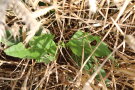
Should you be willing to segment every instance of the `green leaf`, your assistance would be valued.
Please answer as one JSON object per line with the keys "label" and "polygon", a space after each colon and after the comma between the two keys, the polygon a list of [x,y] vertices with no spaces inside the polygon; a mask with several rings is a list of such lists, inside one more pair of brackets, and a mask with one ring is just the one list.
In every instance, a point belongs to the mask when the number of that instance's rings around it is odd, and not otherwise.
{"label": "green leaf", "polygon": [[[91,55],[89,54],[94,50],[97,45],[98,44],[101,40],[99,36],[93,36],[88,34],[88,33],[80,31],[79,31],[75,33],[71,39],[67,44],[67,46],[71,49],[74,54],[80,57],[82,56],[82,51],[84,47],[84,52],[85,56]],[[98,48],[94,54],[94,56],[101,57],[103,57],[108,55],[112,52],[108,49],[107,43],[106,45],[103,41],[100,46]],[[96,44],[96,45],[91,45],[92,41],[93,43],[95,40]]]}
{"label": "green leaf", "polygon": [[[69,39],[69,41],[66,45],[71,49],[72,53],[78,57],[79,58],[77,62],[81,62],[82,61],[80,61],[82,57],[82,52],[84,48],[84,59],[88,59],[87,58],[93,51],[98,44],[101,40],[99,36],[95,36],[88,34],[90,33],[83,32],[79,30],[80,31],[77,31],[72,37],[70,41]],[[92,65],[90,64],[93,62],[90,62],[96,60],[92,58],[95,57],[104,57],[108,56],[111,52],[108,47],[107,44],[106,45],[103,41],[98,47],[97,49],[86,65],[85,67],[86,69],[90,69]],[[80,65],[79,63],[77,64]]]}
{"label": "green leaf", "polygon": [[46,35],[42,35],[34,37],[32,41],[30,41],[30,48],[29,49],[30,53],[29,57],[37,60],[38,61],[48,63],[51,61],[55,60],[55,56],[57,47],[54,41],[53,42],[53,38],[54,36],[50,34],[44,34]]}
{"label": "green leaf", "polygon": [[89,46],[89,42],[86,36],[87,36],[87,34],[81,31],[79,31],[75,33],[71,39],[67,44],[67,46],[71,49],[73,53],[79,57],[82,55],[82,52],[84,46],[85,54],[88,54],[91,50]]}
{"label": "green leaf", "polygon": [[[84,47],[84,53],[87,59],[87,56],[91,55],[90,54],[101,40],[99,36],[93,36],[88,34],[88,33],[80,31],[79,31],[75,33],[71,39],[67,44],[67,46],[71,49],[74,54],[80,57],[82,56],[82,51]],[[103,57],[109,55],[111,53],[106,44],[104,42],[102,43],[101,44],[98,48],[94,54],[94,56],[101,57]],[[94,41],[96,41],[96,45],[92,45],[90,44]]]}
{"label": "green leaf", "polygon": [[19,43],[16,45],[14,45],[10,47],[3,51],[7,54],[7,55],[20,58],[26,58],[27,55],[29,55],[29,52],[25,47],[23,43]]}
{"label": "green leaf", "polygon": [[[106,45],[103,41],[100,46],[98,48],[95,53],[95,56],[99,57],[103,57],[108,56],[111,52],[108,48],[107,43]],[[93,50],[95,48],[94,46]]]}
{"label": "green leaf", "polygon": [[51,61],[55,60],[55,56],[57,47],[54,41],[53,42],[53,38],[54,36],[50,34],[44,34],[46,35],[42,35],[34,37],[33,40],[30,41],[29,46],[30,46],[27,50],[25,47],[23,44],[24,43],[19,43],[8,48],[4,51],[7,55],[20,58],[24,58],[35,59],[38,61],[48,63]]}

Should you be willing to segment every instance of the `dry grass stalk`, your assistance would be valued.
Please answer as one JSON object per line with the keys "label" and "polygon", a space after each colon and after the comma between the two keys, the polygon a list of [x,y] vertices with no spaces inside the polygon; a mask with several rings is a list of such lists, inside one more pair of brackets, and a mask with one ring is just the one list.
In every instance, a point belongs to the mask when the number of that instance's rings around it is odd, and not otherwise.
{"label": "dry grass stalk", "polygon": [[30,69],[27,74],[25,79],[22,85],[21,90],[28,90],[27,83],[28,85],[28,81],[30,76],[31,68]]}
{"label": "dry grass stalk", "polygon": [[22,72],[21,71],[21,75],[18,77],[12,78],[0,77],[0,80],[12,80],[10,81],[18,80],[24,76],[22,75],[24,75],[28,65],[29,61],[30,60],[28,60]]}
{"label": "dry grass stalk", "polygon": [[35,18],[39,17],[43,15],[44,15],[51,10],[55,9],[57,7],[55,6],[52,6],[42,9],[36,11],[32,13],[32,16]]}
{"label": "dry grass stalk", "polygon": [[116,6],[120,9],[125,0],[113,0]]}
{"label": "dry grass stalk", "polygon": [[30,28],[30,31],[26,34],[28,35],[26,39],[25,40],[26,43],[28,43],[30,39],[34,36],[37,31],[39,30],[40,24],[32,15],[32,14],[25,6],[21,1],[16,0],[16,3],[15,1],[13,9],[16,14],[19,18],[22,18],[22,21],[25,22],[26,25],[29,30]]}

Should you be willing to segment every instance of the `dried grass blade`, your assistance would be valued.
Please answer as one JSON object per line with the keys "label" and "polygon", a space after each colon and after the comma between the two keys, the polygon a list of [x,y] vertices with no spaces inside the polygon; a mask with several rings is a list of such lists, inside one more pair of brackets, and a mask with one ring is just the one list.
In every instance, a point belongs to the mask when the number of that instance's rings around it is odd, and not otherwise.
{"label": "dried grass blade", "polygon": [[30,28],[30,30],[27,34],[27,36],[25,40],[25,43],[28,43],[29,41],[35,34],[39,29],[40,25],[41,25],[40,22],[37,21],[32,15],[32,14],[25,6],[21,1],[15,0],[17,2],[13,4],[15,4],[13,9],[14,11],[17,15],[18,16],[23,19],[21,20],[24,22],[25,22],[26,25],[29,30]]}
{"label": "dried grass blade", "polygon": [[1,0],[0,3],[0,42],[4,37],[5,39],[5,23],[6,9],[7,9],[9,4],[12,0]]}
{"label": "dried grass blade", "polygon": [[33,12],[33,14],[32,14],[34,18],[40,17],[40,16],[44,15],[51,10],[56,8],[56,6],[51,6],[43,9],[41,9],[37,11]]}

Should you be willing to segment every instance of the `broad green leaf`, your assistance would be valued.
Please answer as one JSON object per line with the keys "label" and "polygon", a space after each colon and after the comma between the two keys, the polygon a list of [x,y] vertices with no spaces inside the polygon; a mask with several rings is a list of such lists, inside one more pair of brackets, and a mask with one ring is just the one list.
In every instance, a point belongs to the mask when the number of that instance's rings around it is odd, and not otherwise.
{"label": "broad green leaf", "polygon": [[[89,56],[90,54],[101,40],[99,36],[93,36],[88,34],[88,33],[80,31],[79,31],[75,33],[71,39],[67,44],[67,46],[71,49],[74,54],[80,57],[82,56],[82,51],[84,47],[84,53],[87,59],[88,54]],[[111,52],[108,48],[106,44],[103,42],[102,42],[100,46],[98,48],[94,54],[94,56],[101,57],[103,57],[109,55]],[[91,42],[95,41],[96,41],[96,45],[91,45]]]}
{"label": "broad green leaf", "polygon": [[[101,40],[99,36],[95,36],[88,34],[90,33],[83,32],[79,30],[79,31],[75,33],[66,45],[71,49],[72,53],[78,57],[79,58],[77,62],[78,62],[78,65],[81,65],[79,64],[81,61],[83,48],[84,50],[84,59],[85,59],[90,55],[97,45]],[[108,56],[111,52],[108,47],[107,44],[106,45],[103,41],[101,44],[97,49],[91,58],[85,66],[85,70],[86,68],[87,70],[91,68],[92,66],[92,61],[96,60],[92,57],[104,57]]]}
{"label": "broad green leaf", "polygon": [[7,55],[20,58],[26,58],[27,56],[28,54],[29,56],[29,52],[25,47],[23,43],[19,43],[16,45],[14,45],[10,47],[3,51],[7,54]]}
{"label": "broad green leaf", "polygon": [[[67,45],[72,51],[75,55],[80,56],[82,55],[83,46],[85,50],[85,52],[87,55],[90,51],[91,50],[89,46],[89,41],[87,39],[87,35],[83,32],[79,31],[75,33],[71,39],[67,44]],[[86,53],[87,51],[88,53]]]}
{"label": "broad green leaf", "polygon": [[[108,56],[111,52],[108,47],[107,44],[106,45],[103,41],[100,46],[98,48],[95,53],[95,56],[99,57],[103,57]],[[94,45],[93,50],[95,47]]]}
{"label": "broad green leaf", "polygon": [[30,41],[30,48],[29,49],[30,53],[29,57],[38,60],[36,61],[44,62],[49,63],[47,62],[51,61],[55,59],[56,50],[57,48],[55,42],[53,41],[53,37],[55,37],[50,34],[44,34],[46,35],[42,35],[34,37],[32,41]]}
{"label": "broad green leaf", "polygon": [[55,56],[57,47],[54,41],[53,42],[53,37],[55,37],[50,34],[44,34],[46,35],[42,35],[34,37],[33,40],[31,40],[29,44],[29,48],[24,48],[26,47],[22,44],[24,43],[19,43],[10,47],[9,48],[5,50],[5,53],[10,56],[21,58],[23,58],[36,59],[38,61],[48,63],[51,61],[55,60]]}

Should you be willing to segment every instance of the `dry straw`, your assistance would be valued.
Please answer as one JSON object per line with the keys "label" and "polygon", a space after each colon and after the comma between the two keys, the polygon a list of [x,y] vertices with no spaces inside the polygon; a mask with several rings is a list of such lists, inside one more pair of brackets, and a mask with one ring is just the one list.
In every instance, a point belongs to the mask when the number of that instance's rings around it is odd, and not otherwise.
{"label": "dry straw", "polygon": [[[131,36],[125,35],[116,22],[118,21],[124,12],[126,8],[130,2],[132,0],[125,0],[124,4],[123,5],[120,9],[119,13],[116,19],[114,20],[111,18],[113,22],[112,28],[114,25],[116,26],[118,31],[124,36],[126,36],[126,40],[131,48],[135,50],[135,43],[132,42],[135,41],[135,39]],[[90,85],[94,79],[100,71],[101,69],[108,60],[110,56],[118,50],[124,43],[124,40],[118,47],[113,50],[113,51],[104,61],[97,69],[94,73],[85,84],[83,88],[83,90],[87,90],[85,89],[89,87],[90,88]],[[83,68],[89,59],[95,51],[96,50],[96,48],[86,60],[82,66],[80,70],[81,72]],[[114,1],[116,5],[116,3],[118,3],[120,2]],[[105,38],[107,34],[103,37]],[[112,29],[110,28],[111,29],[107,32],[110,33],[108,32]],[[92,89],[88,89],[91,90],[92,90]],[[100,46],[100,43],[99,44]]]}
{"label": "dry straw", "polygon": [[[34,12],[32,12],[25,6],[23,2],[20,1],[22,0],[1,0],[0,5],[0,41],[5,38],[6,38],[5,34],[5,30],[6,22],[5,24],[6,11],[8,8],[12,9],[18,18],[22,18],[22,21],[26,24],[27,30],[30,30],[28,31],[23,31],[23,33],[24,33],[28,32],[27,33],[26,37],[27,36],[24,42],[26,43],[30,42],[28,41],[31,40],[31,39],[39,29],[41,27],[41,23],[40,22],[36,20],[36,18],[41,16],[45,14],[49,11],[56,8],[56,6],[51,6],[47,8],[38,10]],[[39,0],[35,0],[35,4],[37,2],[39,2]],[[50,2],[49,0],[46,1]],[[12,35],[15,36],[17,35]]]}

